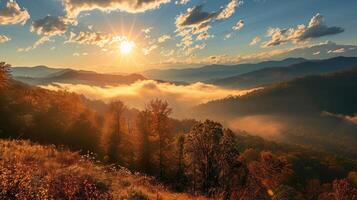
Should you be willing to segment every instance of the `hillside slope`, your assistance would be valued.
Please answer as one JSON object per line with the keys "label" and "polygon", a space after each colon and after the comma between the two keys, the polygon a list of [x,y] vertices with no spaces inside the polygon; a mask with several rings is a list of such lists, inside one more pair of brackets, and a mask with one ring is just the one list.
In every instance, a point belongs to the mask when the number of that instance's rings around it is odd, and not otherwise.
{"label": "hillside slope", "polygon": [[30,143],[26,141],[14,141],[0,140],[0,199],[99,199],[103,200],[108,199],[127,199],[131,200],[160,199],[205,199],[200,197],[194,197],[184,194],[172,193],[159,184],[152,178],[137,174],[133,174],[126,170],[122,169],[117,169],[97,163],[88,156],[82,156],[77,153],[64,150],[58,150],[53,146],[42,146]]}
{"label": "hillside slope", "polygon": [[330,59],[315,61],[309,61],[296,64],[286,67],[282,67],[266,68],[248,73],[244,74],[221,79],[212,81],[213,84],[229,88],[236,88],[243,89],[252,88],[285,81],[304,76],[311,75],[316,75],[350,69],[357,66],[357,58],[353,57],[338,57]]}
{"label": "hillside slope", "polygon": [[234,129],[243,129],[270,139],[281,139],[285,142],[289,142],[311,146],[346,155],[352,158],[357,158],[357,149],[355,145],[357,142],[357,122],[356,118],[357,108],[357,68],[344,72],[321,76],[311,76],[297,79],[268,87],[240,97],[230,97],[225,99],[213,101],[199,106],[192,110],[192,114],[199,118],[211,118],[222,122]]}

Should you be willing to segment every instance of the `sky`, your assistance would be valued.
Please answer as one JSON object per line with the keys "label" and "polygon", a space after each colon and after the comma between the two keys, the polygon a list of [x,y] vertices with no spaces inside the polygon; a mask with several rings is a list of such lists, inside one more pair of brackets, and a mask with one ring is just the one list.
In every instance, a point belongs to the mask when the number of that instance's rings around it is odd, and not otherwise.
{"label": "sky", "polygon": [[320,59],[342,55],[357,56],[357,20],[357,1],[353,0],[208,0],[15,0],[0,0],[0,60],[16,66],[27,66],[46,65],[52,67],[67,67],[104,72],[121,72],[125,73],[138,72],[153,68],[180,68],[219,63],[224,64],[232,64],[290,57],[305,57],[311,59]]}

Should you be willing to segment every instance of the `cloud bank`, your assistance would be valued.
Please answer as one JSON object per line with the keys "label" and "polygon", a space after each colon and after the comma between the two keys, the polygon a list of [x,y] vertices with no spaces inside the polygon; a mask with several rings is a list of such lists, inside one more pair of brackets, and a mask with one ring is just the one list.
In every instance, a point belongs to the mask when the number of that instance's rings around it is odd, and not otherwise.
{"label": "cloud bank", "polygon": [[42,87],[52,90],[64,90],[84,95],[88,98],[94,100],[102,100],[106,102],[109,102],[114,99],[119,99],[125,102],[128,106],[143,109],[148,101],[157,98],[165,100],[174,108],[174,115],[177,117],[185,117],[185,115],[190,108],[201,103],[207,102],[211,100],[223,98],[232,95],[243,95],[251,91],[226,90],[212,85],[201,83],[197,83],[189,85],[177,85],[169,83],[161,83],[151,80],[146,80],[144,81],[140,81],[130,85],[125,85],[101,87],[77,84],[79,85],[69,84],[54,84]]}

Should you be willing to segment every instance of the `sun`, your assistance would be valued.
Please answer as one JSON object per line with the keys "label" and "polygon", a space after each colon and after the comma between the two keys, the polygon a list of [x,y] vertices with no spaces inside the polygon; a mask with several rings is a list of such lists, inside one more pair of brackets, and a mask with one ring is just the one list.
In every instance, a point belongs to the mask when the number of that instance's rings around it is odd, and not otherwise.
{"label": "sun", "polygon": [[132,52],[135,46],[135,43],[133,41],[129,41],[125,40],[126,41],[122,41],[120,44],[119,48],[121,53],[124,54],[128,54]]}

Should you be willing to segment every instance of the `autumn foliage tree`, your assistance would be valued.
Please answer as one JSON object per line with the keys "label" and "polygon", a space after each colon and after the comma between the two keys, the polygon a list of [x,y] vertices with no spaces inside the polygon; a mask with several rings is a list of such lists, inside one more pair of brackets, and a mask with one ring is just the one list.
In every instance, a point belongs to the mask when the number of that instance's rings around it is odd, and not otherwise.
{"label": "autumn foliage tree", "polygon": [[1,88],[7,85],[8,82],[10,78],[10,71],[11,65],[7,64],[4,62],[0,62],[0,88]]}
{"label": "autumn foliage tree", "polygon": [[120,149],[122,134],[122,127],[121,123],[122,117],[125,107],[124,103],[118,100],[116,101],[111,102],[110,106],[110,110],[112,115],[113,123],[113,129],[109,137],[108,145],[107,150],[107,154],[110,162],[121,164],[122,164],[123,158],[122,160],[120,153],[121,155]]}
{"label": "autumn foliage tree", "polygon": [[151,101],[148,106],[148,110],[149,110],[152,116],[151,117],[152,128],[153,134],[156,138],[158,143],[158,149],[159,171],[159,176],[160,178],[164,178],[165,172],[165,163],[167,159],[167,151],[172,141],[172,135],[170,135],[169,116],[172,112],[172,108],[169,108],[168,103],[158,99]]}
{"label": "autumn foliage tree", "polygon": [[208,120],[204,121],[206,122],[196,124],[187,136],[186,139],[185,151],[187,160],[188,174],[192,182],[193,190],[199,189],[206,194],[212,195],[218,192],[228,192],[230,191],[224,191],[230,187],[225,187],[225,184],[230,184],[229,177],[236,168],[239,168],[240,165],[237,159],[239,155],[234,136],[231,131],[223,129],[221,124]]}
{"label": "autumn foliage tree", "polygon": [[152,134],[151,121],[151,116],[152,116],[150,111],[146,109],[146,110],[140,112],[137,117],[136,123],[138,131],[139,137],[139,148],[138,163],[139,169],[146,173],[150,174],[153,173],[153,165],[152,161],[153,157],[153,146],[152,141],[150,138]]}

